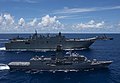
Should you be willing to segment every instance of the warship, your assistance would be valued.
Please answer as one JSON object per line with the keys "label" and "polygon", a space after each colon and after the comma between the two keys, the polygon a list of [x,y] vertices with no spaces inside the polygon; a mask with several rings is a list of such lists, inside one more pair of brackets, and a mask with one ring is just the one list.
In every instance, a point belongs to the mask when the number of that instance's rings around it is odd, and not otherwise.
{"label": "warship", "polygon": [[91,60],[87,59],[88,58],[82,55],[77,54],[79,53],[74,53],[70,52],[65,55],[63,55],[63,50],[60,45],[58,47],[57,45],[56,54],[49,57],[41,56],[36,56],[30,59],[30,61],[26,62],[11,62],[7,65],[9,66],[11,70],[14,69],[18,69],[22,70],[20,69],[29,70],[34,70],[49,71],[70,71],[75,70],[79,71],[80,70],[91,69],[106,68],[113,62],[111,61],[98,61],[95,59]]}
{"label": "warship", "polygon": [[95,41],[99,39],[100,40],[107,40],[110,38],[104,37],[98,37],[98,36],[90,38],[83,39],[79,38],[67,38],[60,33],[62,32],[59,32],[59,34],[54,36],[50,36],[49,34],[46,36],[42,35],[38,35],[37,32],[37,31],[34,32],[36,33],[31,36],[27,38],[22,38],[18,36],[18,37],[12,39],[11,38],[9,42],[5,43],[5,47],[7,51],[22,51],[26,50],[24,51],[28,50],[27,51],[31,50],[29,51],[40,50],[55,50],[56,46],[59,44],[61,44],[63,47],[63,49],[74,49],[89,48],[89,46],[93,44]]}

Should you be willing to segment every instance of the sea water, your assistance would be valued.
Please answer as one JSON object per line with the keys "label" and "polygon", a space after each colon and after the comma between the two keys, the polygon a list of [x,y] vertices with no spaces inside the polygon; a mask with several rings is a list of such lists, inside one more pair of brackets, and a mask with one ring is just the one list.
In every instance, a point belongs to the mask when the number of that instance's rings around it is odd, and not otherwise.
{"label": "sea water", "polygon": [[[104,40],[100,40],[96,41],[93,45],[90,46],[90,49],[84,50],[74,50],[78,53],[85,56],[89,59],[106,60],[112,60],[113,62],[107,69],[91,70],[79,71],[61,72],[63,71],[55,72],[49,72],[37,71],[33,71],[27,70],[29,71],[19,70],[11,70],[13,71],[7,70],[8,71],[4,70],[0,71],[0,83],[120,83],[120,34],[108,34],[106,35],[112,37],[115,39],[106,41]],[[51,54],[55,54],[55,52],[53,51],[40,51],[42,52],[36,51],[17,51],[11,52],[5,51],[4,43],[8,42],[9,40],[10,39],[18,36],[19,35],[21,37],[29,37],[30,34],[0,34],[0,63],[8,64],[9,62],[14,61],[29,61],[29,59],[36,55],[40,56],[44,55],[45,56],[50,56]],[[68,33],[70,34],[62,34],[69,38],[85,38],[97,36],[101,36],[103,34],[72,34]],[[67,52],[66,50],[65,52]]]}

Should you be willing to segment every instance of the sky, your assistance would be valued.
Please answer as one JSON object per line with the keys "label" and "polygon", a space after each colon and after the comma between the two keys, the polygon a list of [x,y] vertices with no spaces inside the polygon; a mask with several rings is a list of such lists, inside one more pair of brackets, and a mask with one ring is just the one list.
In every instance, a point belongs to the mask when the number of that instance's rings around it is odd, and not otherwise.
{"label": "sky", "polygon": [[69,33],[120,33],[120,0],[0,0],[0,33],[32,33],[36,30],[40,33],[54,33],[58,32]]}

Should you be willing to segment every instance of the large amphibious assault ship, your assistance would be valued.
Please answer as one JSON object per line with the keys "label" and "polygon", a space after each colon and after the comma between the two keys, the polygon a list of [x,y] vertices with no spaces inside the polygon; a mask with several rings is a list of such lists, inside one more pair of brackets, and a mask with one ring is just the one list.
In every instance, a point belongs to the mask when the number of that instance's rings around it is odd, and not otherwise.
{"label": "large amphibious assault ship", "polygon": [[28,38],[23,38],[17,37],[9,40],[11,41],[7,43],[5,43],[5,46],[6,50],[10,51],[21,50],[40,50],[45,49],[43,50],[47,49],[51,49],[49,50],[55,49],[58,44],[61,44],[63,47],[63,49],[76,49],[85,48],[89,48],[89,46],[95,42],[95,41],[99,39],[102,40],[107,40],[111,38],[103,37],[98,37],[98,36],[90,38],[83,39],[77,38],[66,38],[66,37],[61,35],[61,32],[59,32],[59,34],[55,36],[51,36],[49,35],[45,36],[41,35],[38,36],[37,32]]}
{"label": "large amphibious assault ship", "polygon": [[66,54],[68,55],[63,55],[63,49],[62,51],[60,44],[58,47],[57,45],[56,54],[54,55],[49,56],[51,57],[37,56],[36,56],[30,59],[30,61],[26,62],[11,62],[7,65],[11,68],[9,69],[18,69],[33,70],[49,71],[65,71],[65,70],[67,71],[78,70],[91,69],[106,68],[108,66],[113,62],[111,61],[97,61],[96,59],[90,60],[88,60],[85,56],[77,54],[78,53],[74,53],[70,52]]}

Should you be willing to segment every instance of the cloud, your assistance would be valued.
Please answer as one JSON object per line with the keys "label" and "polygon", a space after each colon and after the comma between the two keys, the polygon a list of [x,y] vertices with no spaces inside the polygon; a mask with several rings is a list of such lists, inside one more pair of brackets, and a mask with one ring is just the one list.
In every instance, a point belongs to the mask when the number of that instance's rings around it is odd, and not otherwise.
{"label": "cloud", "polygon": [[74,25],[73,24],[73,28],[75,28],[79,30],[79,29],[92,28],[103,28],[105,24],[105,22],[104,21],[98,22],[94,22],[96,21],[92,20],[87,23],[81,23]]}
{"label": "cloud", "polygon": [[118,23],[119,28],[120,27],[120,23]]}
{"label": "cloud", "polygon": [[4,14],[3,16],[3,20],[6,25],[10,25],[14,23],[14,18],[9,14]]}
{"label": "cloud", "polygon": [[58,21],[56,16],[51,17],[48,15],[47,15],[43,17],[42,18],[41,22],[38,23],[38,26],[43,27],[43,29],[48,28],[49,30],[52,29],[63,29],[63,25],[64,26],[59,20]]}
{"label": "cloud", "polygon": [[0,26],[3,22],[3,18],[1,14],[0,19]]}
{"label": "cloud", "polygon": [[75,17],[75,15],[71,16],[63,15],[65,16],[57,16],[58,19],[68,19],[74,17]]}
{"label": "cloud", "polygon": [[25,2],[32,3],[37,3],[37,1],[33,0],[25,0]]}
{"label": "cloud", "polygon": [[27,32],[31,31],[31,32],[35,30],[35,29],[43,31],[47,31],[45,32],[50,31],[54,31],[52,32],[57,31],[64,29],[64,24],[63,24],[58,20],[57,16],[53,16],[53,17],[48,15],[44,16],[40,19],[39,20],[36,18],[33,19],[29,21],[25,21],[25,20],[24,18],[20,18],[17,23],[16,21],[15,23],[15,20],[13,16],[9,14],[1,14],[0,17],[0,27],[1,31],[6,32]]}
{"label": "cloud", "polygon": [[14,17],[9,14],[1,14],[0,17],[0,25],[13,25],[14,23]]}
{"label": "cloud", "polygon": [[55,22],[56,24],[56,16],[52,17],[49,16],[49,15],[45,15],[47,16],[42,17],[42,21],[38,24],[41,25],[44,27],[48,27],[46,26],[53,25]]}
{"label": "cloud", "polygon": [[38,23],[37,17],[36,19],[35,17],[32,21],[28,22],[27,26],[28,25],[29,26],[33,26],[33,27],[37,25]]}
{"label": "cloud", "polygon": [[6,32],[4,31],[9,32],[9,30],[13,30],[13,29],[15,26],[15,21],[13,16],[7,13],[3,14],[1,14],[0,17],[0,32]]}
{"label": "cloud", "polygon": [[54,14],[68,14],[66,13],[71,14],[78,13],[89,12],[100,11],[109,10],[120,9],[120,6],[114,6],[112,7],[99,7],[85,8],[70,8],[66,7],[63,9],[54,11]]}
{"label": "cloud", "polygon": [[23,26],[25,25],[25,20],[22,18],[21,17],[18,21],[18,25]]}
{"label": "cloud", "polygon": [[60,19],[65,17],[64,16],[62,17],[56,16],[52,16],[46,15],[42,17],[40,18],[42,19],[34,18],[32,20],[26,21],[25,18],[21,18],[17,21],[15,21],[14,16],[10,15],[12,14],[8,14],[4,13],[6,14],[1,14],[0,17],[0,32],[12,32],[10,33],[17,32],[33,32],[35,29],[39,31],[40,32],[60,32],[58,31],[65,32],[120,32],[120,23],[114,24],[110,24],[103,21],[89,20],[91,21],[85,22],[81,22],[77,24],[73,23],[74,24],[64,24],[60,22]]}
{"label": "cloud", "polygon": [[[13,2],[19,2],[30,3],[37,3],[37,0],[10,0]],[[8,0],[3,0],[6,1]]]}

